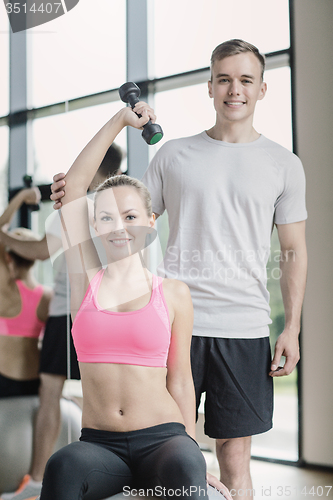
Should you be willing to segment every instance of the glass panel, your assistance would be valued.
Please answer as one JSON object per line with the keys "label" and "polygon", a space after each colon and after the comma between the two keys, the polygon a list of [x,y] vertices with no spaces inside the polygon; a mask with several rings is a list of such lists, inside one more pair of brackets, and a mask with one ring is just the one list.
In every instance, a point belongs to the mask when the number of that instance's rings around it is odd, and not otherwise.
{"label": "glass panel", "polygon": [[9,111],[9,23],[5,8],[0,8],[0,59],[1,63],[0,82],[0,116],[7,115]]}
{"label": "glass panel", "polygon": [[9,149],[9,129],[6,125],[0,128],[0,212],[1,214],[7,205],[8,201],[8,171]]}
{"label": "glass panel", "polygon": [[225,40],[233,38],[241,38],[254,44],[264,53],[285,49],[290,46],[288,0],[251,0],[238,0],[237,5],[227,0],[210,0],[193,2],[193,0],[168,0],[168,2],[154,2],[154,41],[153,45],[154,49],[152,75],[156,77],[180,73],[202,67],[209,67],[211,52],[216,46]]}
{"label": "glass panel", "polygon": [[125,18],[126,4],[125,0],[114,2],[99,0],[81,0],[75,8],[66,14],[48,23],[44,26],[31,29],[27,32],[32,57],[31,80],[31,92],[32,106],[36,107],[114,88],[125,82],[126,51]]}
{"label": "glass panel", "polygon": [[[205,83],[158,93],[155,96],[154,108],[157,116],[157,122],[162,126],[164,133],[164,137],[154,148],[159,148],[164,142],[175,138],[193,135],[211,127],[215,122],[215,112],[212,101],[208,95],[208,85]],[[190,105],[195,102],[195,106]]]}
{"label": "glass panel", "polygon": [[292,151],[292,129],[291,106],[291,92],[290,67],[283,67],[272,70],[266,71],[264,78],[267,84],[267,93],[262,101],[258,101],[254,121],[254,126],[257,131],[263,134],[270,139],[277,142],[288,149]]}
{"label": "glass panel", "polygon": [[[111,118],[113,114],[123,107],[123,103],[117,102],[84,109],[50,117],[33,120],[34,167],[34,184],[50,183],[54,174],[67,171],[79,153],[100,128]],[[124,130],[117,138],[116,142],[125,150],[126,148],[126,131]]]}

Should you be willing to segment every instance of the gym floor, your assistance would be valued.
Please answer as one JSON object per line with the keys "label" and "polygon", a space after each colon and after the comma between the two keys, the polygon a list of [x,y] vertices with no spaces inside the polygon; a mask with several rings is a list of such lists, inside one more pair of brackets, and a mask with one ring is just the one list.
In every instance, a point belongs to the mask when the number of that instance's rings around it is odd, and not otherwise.
{"label": "gym floor", "polygon": [[[333,473],[307,469],[256,460],[251,460],[251,471],[253,482],[253,488],[255,492],[255,499],[280,500],[278,499],[301,500],[305,500],[321,498],[333,499]],[[207,464],[208,471],[218,477],[219,473],[218,463],[215,454],[211,452],[204,452]],[[250,498],[249,493],[243,492],[243,499]]]}

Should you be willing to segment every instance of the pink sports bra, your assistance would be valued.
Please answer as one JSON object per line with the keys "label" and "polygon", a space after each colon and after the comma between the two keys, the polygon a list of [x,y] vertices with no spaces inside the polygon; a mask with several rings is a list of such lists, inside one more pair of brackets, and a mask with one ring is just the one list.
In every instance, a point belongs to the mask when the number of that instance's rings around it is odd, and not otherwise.
{"label": "pink sports bra", "polygon": [[0,335],[11,336],[16,336],[34,338],[38,338],[43,330],[44,324],[37,316],[37,308],[43,294],[43,287],[39,285],[33,289],[28,288],[21,280],[16,280],[16,284],[19,290],[21,298],[21,311],[16,317],[0,317]]}
{"label": "pink sports bra", "polygon": [[102,309],[97,302],[98,291],[104,272],[102,268],[91,281],[83,301],[73,323],[72,333],[77,355],[79,361],[89,363],[115,363],[154,367],[166,367],[166,363],[170,344],[171,332],[168,310],[165,300],[162,287],[162,279],[153,275],[153,289],[149,303],[139,310],[127,312],[115,312]]}

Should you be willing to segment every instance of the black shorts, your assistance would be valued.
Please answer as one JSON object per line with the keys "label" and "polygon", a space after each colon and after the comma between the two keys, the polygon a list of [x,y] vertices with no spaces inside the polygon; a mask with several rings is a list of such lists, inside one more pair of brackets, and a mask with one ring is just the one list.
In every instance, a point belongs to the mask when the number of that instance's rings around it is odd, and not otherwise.
{"label": "black shorts", "polygon": [[212,438],[225,439],[249,436],[265,432],[272,428],[273,400],[273,380],[269,375],[271,360],[271,351],[268,337],[251,339],[231,339],[193,336],[191,348],[191,363],[196,395],[197,416],[202,392],[206,392],[205,409],[205,434]]}
{"label": "black shorts", "polygon": [[[44,334],[40,359],[40,373],[45,373],[59,375],[63,375],[71,379],[80,379],[80,375],[76,353],[73,342],[71,332],[72,323],[70,318],[70,328],[68,333],[67,330],[67,315],[62,316],[50,316],[47,321]],[[70,371],[68,368],[68,358],[67,354],[68,336],[69,334],[70,356]]]}
{"label": "black shorts", "polygon": [[10,378],[4,376],[0,374],[0,398],[10,397],[17,396],[27,396],[38,395],[39,386],[40,382],[39,378],[37,379],[29,380],[25,381],[17,380]]}

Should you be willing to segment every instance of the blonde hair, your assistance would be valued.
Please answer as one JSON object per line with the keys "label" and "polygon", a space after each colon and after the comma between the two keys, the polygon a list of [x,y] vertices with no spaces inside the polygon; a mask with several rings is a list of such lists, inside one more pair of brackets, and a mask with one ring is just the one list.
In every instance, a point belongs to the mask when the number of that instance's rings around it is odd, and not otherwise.
{"label": "blonde hair", "polygon": [[152,217],[152,206],[151,197],[149,192],[147,188],[142,182],[135,178],[123,174],[119,175],[112,176],[108,178],[101,184],[97,188],[95,193],[94,202],[94,213],[95,211],[96,203],[99,193],[110,188],[114,188],[122,186],[129,186],[137,189],[140,196],[143,202],[148,217]]}

